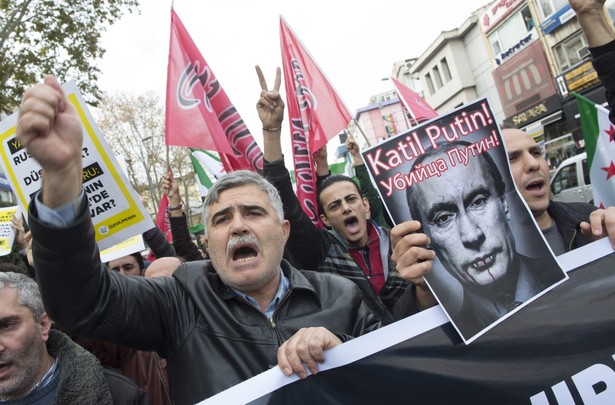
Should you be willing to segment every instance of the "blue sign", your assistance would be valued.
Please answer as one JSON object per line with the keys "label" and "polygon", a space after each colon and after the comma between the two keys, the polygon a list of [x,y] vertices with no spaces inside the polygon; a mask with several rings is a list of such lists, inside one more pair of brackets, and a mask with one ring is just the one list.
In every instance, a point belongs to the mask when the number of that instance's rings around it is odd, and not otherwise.
{"label": "blue sign", "polygon": [[546,35],[550,33],[571,19],[575,14],[569,3],[559,10],[548,17],[542,22],[540,26],[542,30]]}

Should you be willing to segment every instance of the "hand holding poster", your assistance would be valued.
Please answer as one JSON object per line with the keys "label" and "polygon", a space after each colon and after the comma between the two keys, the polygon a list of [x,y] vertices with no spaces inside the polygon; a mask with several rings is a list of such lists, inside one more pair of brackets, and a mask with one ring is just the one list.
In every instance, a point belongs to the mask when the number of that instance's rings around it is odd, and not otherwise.
{"label": "hand holding poster", "polygon": [[[133,190],[97,126],[76,86],[72,81],[63,86],[64,92],[77,111],[83,128],[82,156],[83,160],[83,186],[88,200],[90,213],[93,221],[97,240],[100,249],[104,249],[153,227],[153,222],[141,202],[137,193]],[[37,161],[31,157],[15,136],[18,112],[0,122],[0,162],[9,182],[17,197],[18,203],[23,212],[27,212],[28,206],[32,198],[41,187],[42,168]]]}
{"label": "hand holding poster", "polygon": [[530,302],[566,279],[566,275],[559,267],[514,185],[499,130],[486,100],[480,100],[413,129],[409,132],[388,140],[363,152],[363,157],[391,217],[398,224],[411,219],[419,221],[437,256],[432,269],[425,277],[429,287],[467,344]]}

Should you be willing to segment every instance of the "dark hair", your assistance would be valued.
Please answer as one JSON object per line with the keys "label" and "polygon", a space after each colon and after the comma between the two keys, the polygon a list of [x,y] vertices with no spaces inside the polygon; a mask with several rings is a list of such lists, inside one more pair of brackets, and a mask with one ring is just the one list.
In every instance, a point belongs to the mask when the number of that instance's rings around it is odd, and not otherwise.
{"label": "dark hair", "polygon": [[348,182],[352,183],[355,187],[359,196],[362,196],[360,189],[356,182],[351,178],[345,175],[339,174],[332,174],[323,180],[317,193],[317,202],[319,214],[324,214],[324,209],[320,198],[323,191],[327,188],[337,183],[344,182]]}
{"label": "dark hair", "polygon": [[[136,261],[138,265],[141,272],[145,269],[145,265],[143,257],[140,252],[136,252],[128,255],[127,256],[132,256]],[[110,265],[111,261],[110,261],[106,263],[106,265],[110,270]],[[126,256],[121,256],[113,260],[116,260],[120,258]]]}
{"label": "dark hair", "polygon": [[137,262],[138,265],[140,270],[143,271],[145,267],[144,261],[143,257],[140,252],[136,252],[129,255],[132,256],[133,256]]}
{"label": "dark hair", "polygon": [[15,264],[3,262],[0,262],[0,272],[12,272],[22,274],[28,276],[30,276],[27,270],[22,267]]}
{"label": "dark hair", "polygon": [[[475,158],[479,158],[479,162],[483,171],[487,173],[493,182],[497,193],[499,197],[504,196],[506,187],[499,170],[492,157],[486,152],[476,155]],[[416,166],[420,164],[428,158],[443,155],[447,152],[454,149],[465,148],[471,145],[471,142],[457,140],[457,141],[441,143],[435,147],[427,149],[426,153],[418,157],[414,162],[410,170],[414,170]],[[421,220],[420,213],[415,203],[415,198],[416,188],[412,186],[406,189],[406,194],[411,216],[414,220]],[[469,157],[474,158],[474,155]]]}

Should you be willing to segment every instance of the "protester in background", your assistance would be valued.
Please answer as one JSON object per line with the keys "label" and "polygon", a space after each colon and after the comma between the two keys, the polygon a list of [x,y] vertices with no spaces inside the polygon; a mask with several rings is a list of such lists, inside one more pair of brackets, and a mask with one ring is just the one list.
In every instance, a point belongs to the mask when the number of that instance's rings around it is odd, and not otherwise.
{"label": "protester in background", "polygon": [[178,257],[165,257],[156,260],[150,264],[146,270],[145,269],[144,277],[148,278],[163,277],[170,277],[173,273],[181,264],[185,262],[184,258]]}
{"label": "protester in background", "polygon": [[348,177],[341,175],[332,175],[322,182],[318,195],[318,202],[321,220],[332,230],[318,229],[305,214],[292,188],[289,172],[284,165],[280,137],[285,105],[279,94],[281,75],[278,67],[273,90],[269,91],[263,73],[257,65],[256,69],[262,90],[257,105],[258,114],[263,126],[264,150],[264,174],[277,188],[283,201],[285,218],[291,222],[291,231],[287,245],[290,255],[298,267],[341,275],[353,281],[359,288],[372,312],[382,321],[387,323],[394,321],[392,310],[396,300],[405,292],[410,282],[416,290],[417,304],[423,309],[437,304],[422,277],[430,269],[434,252],[423,247],[428,244],[427,236],[418,232],[418,223],[410,223],[394,232],[393,241],[404,239],[403,244],[391,244],[388,232],[367,218],[370,207],[367,199],[363,198],[356,183]]}
{"label": "protester in background", "polygon": [[361,156],[359,146],[353,135],[349,133],[347,137],[346,144],[347,149],[351,156],[353,164],[353,168],[360,185],[361,194],[368,199],[370,207],[370,218],[383,228],[389,228],[393,227],[393,222],[386,211],[378,192],[371,181],[369,173]]}
{"label": "protester in background", "polygon": [[514,181],[555,255],[559,255],[587,244],[601,237],[609,236],[612,245],[615,250],[615,207],[608,207],[604,209],[597,209],[593,205],[585,203],[566,203],[552,201],[549,183],[549,169],[540,147],[531,136],[521,130],[510,128],[504,128],[502,134],[506,147]]}
{"label": "protester in background", "polygon": [[14,404],[148,404],[145,394],[130,380],[108,369],[103,368],[96,358],[77,345],[61,332],[51,329],[52,322],[44,309],[37,283],[26,275],[9,272],[0,272],[0,349],[0,402],[7,405]]}
{"label": "protester in background", "polygon": [[107,265],[108,268],[113,271],[120,272],[121,274],[133,276],[142,276],[145,268],[143,256],[138,252],[136,252],[129,255],[118,258],[110,261]]}
{"label": "protester in background", "polygon": [[183,206],[179,192],[179,185],[175,180],[171,171],[162,175],[162,180],[161,185],[162,191],[167,197],[169,201],[168,211],[172,237],[176,255],[182,257],[187,261],[202,260],[206,258],[193,242],[188,229],[187,219],[183,210]]}
{"label": "protester in background", "polygon": [[[97,357],[104,366],[119,370],[127,377],[145,391],[151,405],[172,405],[170,390],[166,368],[166,361],[162,359],[154,352],[137,350],[117,344],[91,339],[80,336],[71,336],[71,339]],[[142,256],[138,253],[112,260],[109,265],[114,266],[112,270],[124,275],[137,276],[142,276],[144,273]],[[150,273],[168,272],[169,267],[176,266],[172,269],[176,269],[181,260],[171,257],[165,257],[152,262],[148,268],[154,266]],[[27,254],[33,264],[31,232],[26,235],[27,247]]]}
{"label": "protester in background", "polygon": [[[100,262],[82,181],[82,130],[77,113],[54,76],[47,76],[43,82],[27,90],[22,101],[16,135],[31,156],[40,163],[45,181],[30,203],[29,221],[33,236],[33,251],[38,277],[47,309],[57,322],[77,334],[148,350],[155,350],[167,359],[174,402],[178,405],[195,403],[270,368],[276,362],[285,375],[296,373],[301,379],[318,372],[318,364],[325,360],[325,350],[381,326],[365,306],[355,285],[340,277],[296,270],[281,258],[290,225],[283,218],[282,204],[274,187],[256,173],[240,171],[227,174],[211,188],[205,202],[205,218],[211,261],[184,263],[172,276],[147,279],[106,271]],[[62,218],[60,228],[51,224],[51,218]]]}

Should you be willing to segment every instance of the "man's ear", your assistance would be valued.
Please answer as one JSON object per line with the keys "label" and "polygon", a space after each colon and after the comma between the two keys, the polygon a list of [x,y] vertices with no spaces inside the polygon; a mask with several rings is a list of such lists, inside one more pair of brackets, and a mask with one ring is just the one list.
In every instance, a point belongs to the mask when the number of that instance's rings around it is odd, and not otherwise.
{"label": "man's ear", "polygon": [[285,241],[285,243],[288,239],[290,232],[290,223],[288,220],[284,220],[282,224]]}
{"label": "man's ear", "polygon": [[362,198],[365,209],[365,212],[366,214],[370,212],[370,208],[369,200],[365,197]]}
{"label": "man's ear", "polygon": [[331,224],[328,218],[325,214],[320,214],[320,217],[322,221],[327,227],[331,227]]}
{"label": "man's ear", "polygon": [[47,313],[43,313],[39,319],[38,322],[39,325],[41,330],[41,337],[43,342],[47,342],[47,341],[49,337],[49,331],[51,327],[52,323],[52,322]]}
{"label": "man's ear", "polygon": [[508,201],[507,200],[505,197],[500,197],[504,211],[506,219],[510,222],[511,218]]}

